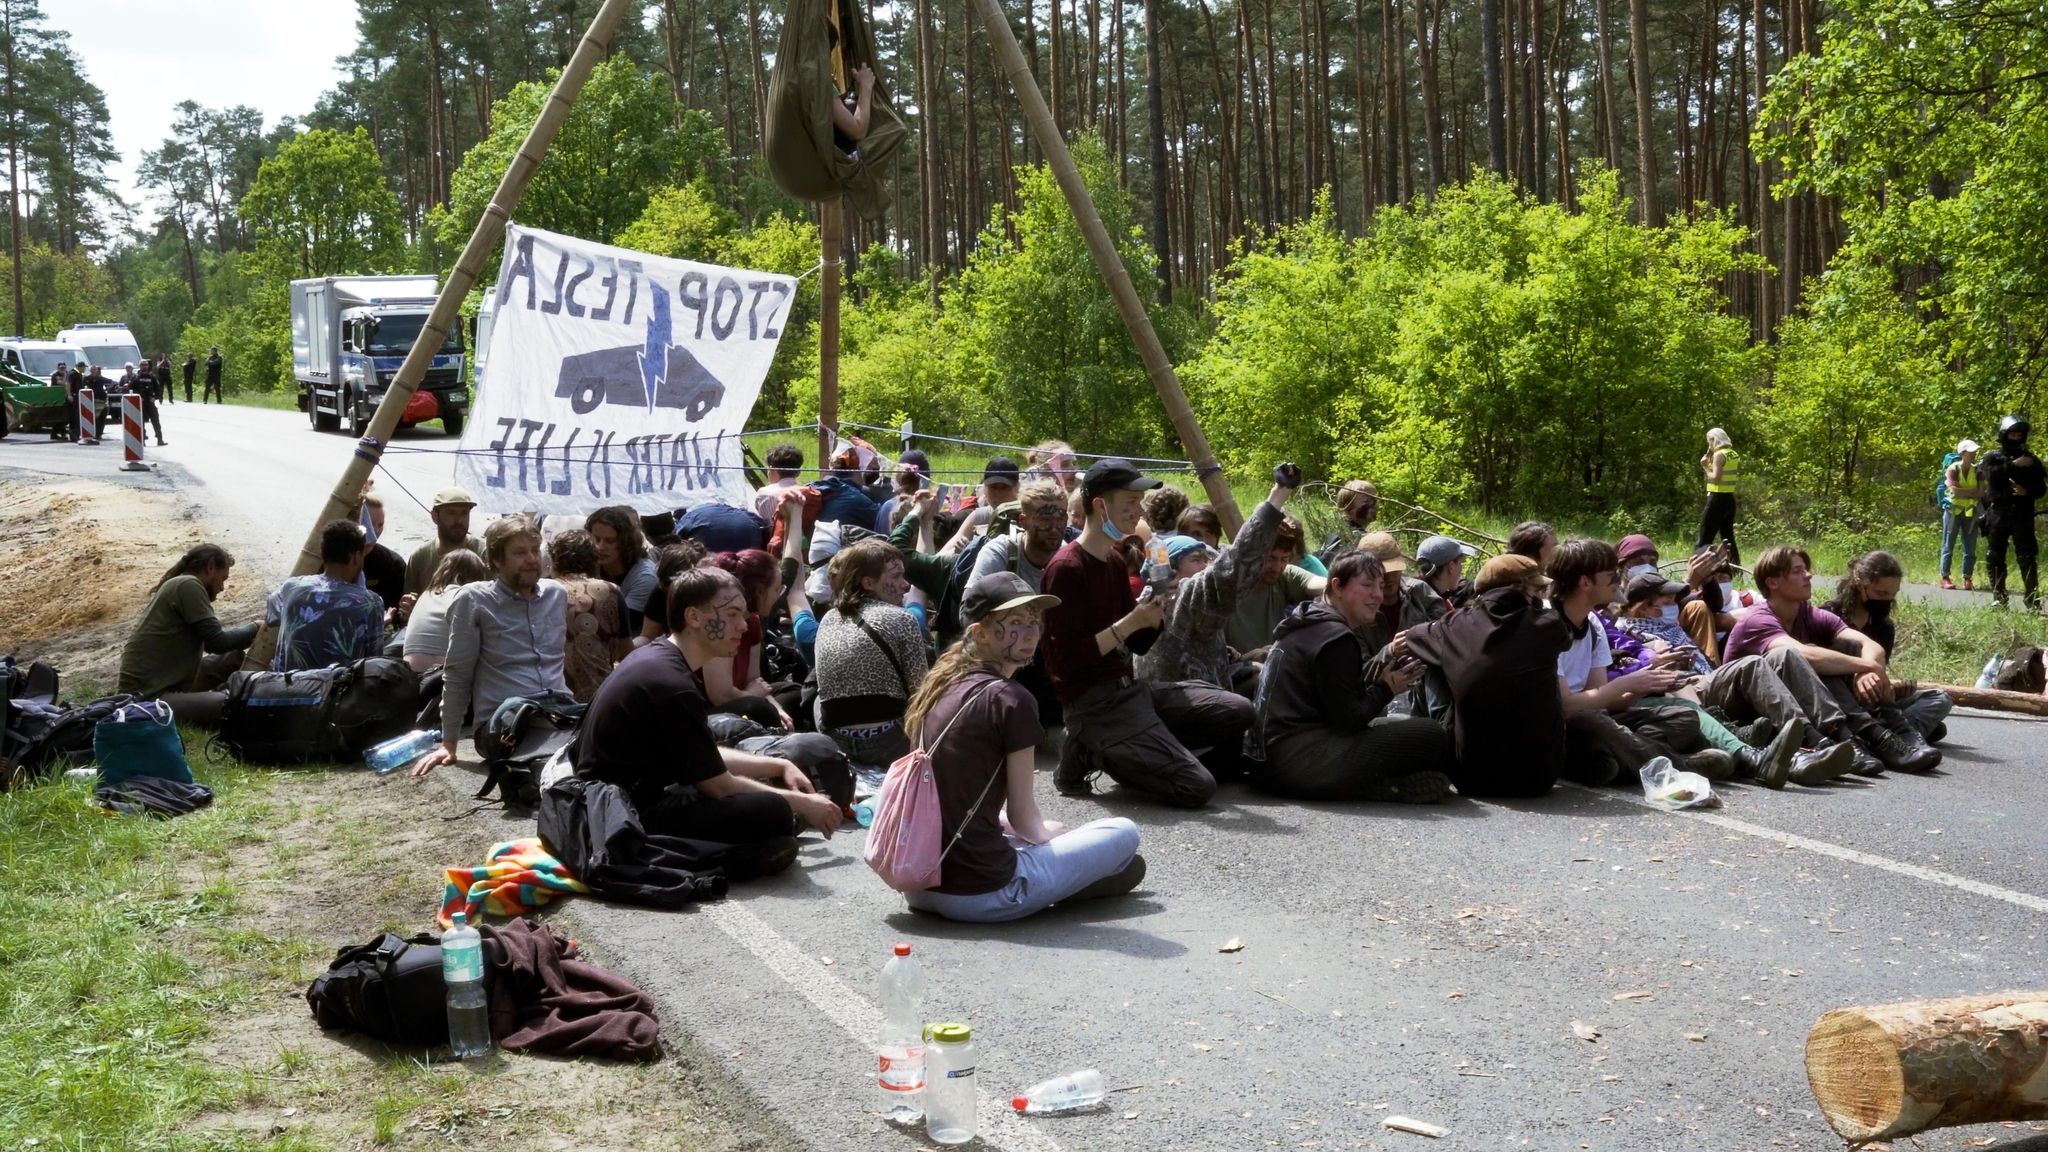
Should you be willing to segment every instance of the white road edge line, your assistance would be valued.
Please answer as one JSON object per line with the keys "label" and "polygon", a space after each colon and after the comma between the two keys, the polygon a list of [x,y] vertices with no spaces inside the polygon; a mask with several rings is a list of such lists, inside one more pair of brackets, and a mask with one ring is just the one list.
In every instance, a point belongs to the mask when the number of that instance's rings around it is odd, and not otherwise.
{"label": "white road edge line", "polygon": [[[697,912],[742,946],[846,1033],[863,1049],[872,1051],[883,1022],[881,1012],[869,999],[853,990],[742,905],[730,900],[700,904]],[[1009,1095],[983,1089],[978,1092],[978,1116],[981,1142],[1021,1152],[1061,1152],[1059,1146],[1022,1119],[1009,1107]]]}
{"label": "white road edge line", "polygon": [[[1919,865],[1900,861],[1769,827],[1714,812],[1693,809],[1670,813],[1687,817],[1788,846],[2001,901],[2027,910],[2048,913],[2048,898],[2008,889]],[[1573,784],[1574,787],[1600,797],[1624,802],[1653,811],[1667,812],[1640,797]]]}

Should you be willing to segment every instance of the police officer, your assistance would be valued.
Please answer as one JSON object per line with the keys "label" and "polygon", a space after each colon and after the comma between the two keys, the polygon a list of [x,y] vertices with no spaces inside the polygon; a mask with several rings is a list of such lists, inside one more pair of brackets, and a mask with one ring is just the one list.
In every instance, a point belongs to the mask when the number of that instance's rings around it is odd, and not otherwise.
{"label": "police officer", "polygon": [[2024,599],[2029,611],[2039,611],[2037,559],[2038,551],[2034,522],[2036,501],[2048,492],[2048,472],[2027,446],[2031,423],[2015,414],[2000,421],[1997,447],[1983,458],[1980,468],[1985,495],[1980,526],[1988,541],[1986,566],[1995,603],[2002,608],[2008,605],[2006,582],[2008,545],[2015,550],[2024,586]]}

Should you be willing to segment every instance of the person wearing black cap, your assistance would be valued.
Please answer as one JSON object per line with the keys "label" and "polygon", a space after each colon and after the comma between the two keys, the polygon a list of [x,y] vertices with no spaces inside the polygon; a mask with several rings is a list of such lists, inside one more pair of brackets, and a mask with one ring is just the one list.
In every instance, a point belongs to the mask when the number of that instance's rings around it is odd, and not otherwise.
{"label": "person wearing black cap", "polygon": [[1164,615],[1165,601],[1151,594],[1141,602],[1132,592],[1127,564],[1116,541],[1134,529],[1141,513],[1141,494],[1160,485],[1123,459],[1107,458],[1093,464],[1082,479],[1087,518],[1081,536],[1059,549],[1044,571],[1041,588],[1061,601],[1045,615],[1047,667],[1066,712],[1067,733],[1054,783],[1064,795],[1089,795],[1089,776],[1102,771],[1120,784],[1184,807],[1203,807],[1215,793],[1215,777],[1191,748],[1210,752],[1235,764],[1250,716],[1245,698],[1221,689],[1189,684],[1151,684],[1133,677],[1132,657],[1149,651]]}
{"label": "person wearing black cap", "polygon": [[954,535],[940,550],[942,554],[955,555],[991,524],[998,508],[1017,499],[1020,469],[1015,461],[1005,456],[988,459],[974,506],[962,519]]}
{"label": "person wearing black cap", "polygon": [[1043,613],[1060,602],[1037,591],[1020,575],[1005,571],[976,578],[962,595],[962,640],[939,660],[910,703],[904,719],[909,737],[929,753],[940,804],[940,833],[950,841],[937,887],[906,894],[910,907],[968,923],[1014,920],[1055,904],[1130,892],[1146,874],[1136,824],[1124,817],[1105,818],[1071,830],[1043,817],[1035,796],[1035,749],[1042,735],[1033,696],[1012,677],[1033,659],[1043,627]]}
{"label": "person wearing black cap", "polygon": [[2027,445],[2031,425],[2023,416],[2006,416],[1999,425],[1997,447],[1984,457],[1980,471],[1985,496],[1980,530],[1987,540],[1986,567],[1995,604],[2001,608],[2009,605],[2006,583],[2008,547],[2016,553],[2024,586],[2024,601],[2029,611],[2039,611],[2037,558],[2039,553],[2035,532],[2036,503],[2048,490],[2048,473]]}

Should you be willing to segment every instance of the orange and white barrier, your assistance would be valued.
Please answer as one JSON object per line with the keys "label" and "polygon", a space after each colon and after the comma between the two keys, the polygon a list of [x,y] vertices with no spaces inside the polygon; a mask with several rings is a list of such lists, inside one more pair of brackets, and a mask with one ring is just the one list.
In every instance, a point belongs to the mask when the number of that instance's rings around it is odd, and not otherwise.
{"label": "orange and white barrier", "polygon": [[122,419],[122,437],[124,456],[123,471],[148,471],[148,465],[143,461],[145,441],[143,435],[143,396],[131,392],[121,395]]}
{"label": "orange and white barrier", "polygon": [[84,444],[97,443],[97,400],[94,390],[87,388],[81,388],[78,393],[78,442]]}

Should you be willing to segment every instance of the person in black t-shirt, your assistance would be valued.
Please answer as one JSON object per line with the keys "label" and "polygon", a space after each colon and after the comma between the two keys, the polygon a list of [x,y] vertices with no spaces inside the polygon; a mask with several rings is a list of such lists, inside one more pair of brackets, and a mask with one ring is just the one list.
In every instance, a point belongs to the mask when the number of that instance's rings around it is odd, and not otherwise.
{"label": "person in black t-shirt", "polygon": [[708,841],[753,850],[736,853],[735,879],[781,872],[795,859],[792,814],[828,836],[839,827],[843,814],[834,802],[818,793],[800,767],[785,759],[755,755],[716,745],[707,722],[709,707],[700,677],[705,662],[736,653],[749,611],[744,593],[732,574],[713,568],[690,568],[676,575],[668,590],[668,615],[676,627],[663,638],[642,646],[617,665],[595,696],[583,721],[576,770],[579,776],[615,784],[628,796],[648,833]]}

